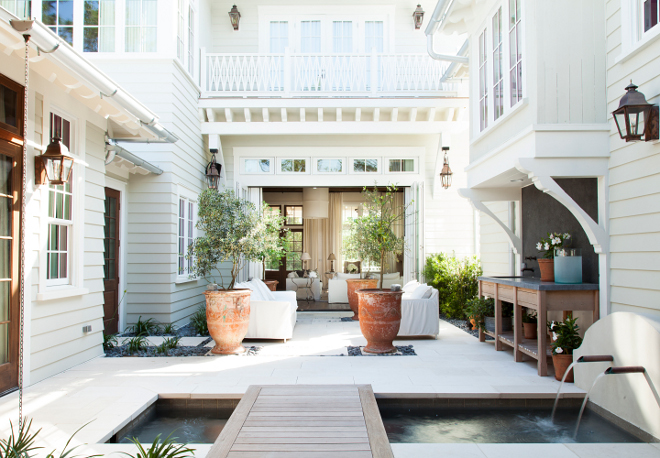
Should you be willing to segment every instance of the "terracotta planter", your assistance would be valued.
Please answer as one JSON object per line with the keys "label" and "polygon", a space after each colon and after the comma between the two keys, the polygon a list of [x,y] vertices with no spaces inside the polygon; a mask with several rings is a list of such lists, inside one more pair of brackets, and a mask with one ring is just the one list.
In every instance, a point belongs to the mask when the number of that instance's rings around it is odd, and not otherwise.
{"label": "terracotta planter", "polygon": [[[553,354],[552,357],[556,380],[561,381],[562,378],[567,369],[573,361],[573,355],[563,354]],[[570,383],[574,383],[574,378],[573,369],[571,369],[565,381]]]}
{"label": "terracotta planter", "polygon": [[554,259],[538,259],[538,261],[541,277],[541,281],[546,282],[554,282]]}
{"label": "terracotta planter", "polygon": [[215,343],[214,348],[210,351],[215,354],[233,354],[246,352],[241,343],[248,331],[250,312],[250,299],[251,289],[238,289],[224,291],[208,291],[204,292],[206,299],[206,313],[209,332]]}
{"label": "terracotta planter", "polygon": [[476,330],[477,329],[477,325],[475,319],[471,317],[470,316],[469,320],[468,320],[472,327],[472,330]]}
{"label": "terracotta planter", "polygon": [[525,339],[537,339],[537,323],[523,323],[523,334]]}
{"label": "terracotta planter", "polygon": [[279,282],[276,280],[264,280],[264,282],[271,292],[272,291],[276,291],[276,288]]}
{"label": "terracotta planter", "polygon": [[346,279],[349,305],[354,314],[352,318],[354,320],[359,320],[359,315],[358,298],[355,291],[362,289],[375,289],[378,284],[378,279]]}
{"label": "terracotta planter", "polygon": [[392,343],[399,331],[401,320],[401,303],[402,291],[396,291],[372,289],[362,289],[357,292],[359,303],[360,328],[363,335],[367,340],[367,344],[364,348],[365,352],[378,354],[396,352],[396,348]]}

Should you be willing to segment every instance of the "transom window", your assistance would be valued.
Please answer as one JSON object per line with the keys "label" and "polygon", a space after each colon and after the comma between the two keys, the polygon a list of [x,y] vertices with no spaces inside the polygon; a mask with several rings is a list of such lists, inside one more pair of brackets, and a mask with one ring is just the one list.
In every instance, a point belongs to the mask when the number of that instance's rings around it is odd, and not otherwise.
{"label": "transom window", "polygon": [[93,1],[85,0],[84,5],[83,49],[84,52],[115,52],[115,0],[103,0]]}
{"label": "transom window", "polygon": [[642,13],[643,32],[646,32],[657,25],[660,21],[660,9],[658,6],[659,0],[642,0]]}
{"label": "transom window", "polygon": [[73,44],[73,0],[56,0],[52,1],[42,1],[42,22],[50,28],[54,32],[71,45]]}
{"label": "transom window", "polygon": [[378,173],[378,159],[372,158],[373,159],[368,159],[353,159],[353,172],[358,173]]}
{"label": "transom window", "polygon": [[286,225],[303,225],[303,220],[302,214],[303,207],[297,205],[293,206],[285,205],[285,211]]}
{"label": "transom window", "polygon": [[414,172],[414,159],[389,159],[389,172]]}
{"label": "transom window", "polygon": [[280,159],[280,171],[286,173],[306,173],[306,159]]}
{"label": "transom window", "polygon": [[343,159],[316,159],[317,167],[317,172],[322,173],[343,173]]}
{"label": "transom window", "polygon": [[267,159],[256,158],[254,159],[244,159],[244,173],[249,174],[253,174],[272,173],[272,159]]}
{"label": "transom window", "polygon": [[126,0],[126,7],[125,48],[126,52],[156,52],[157,48],[157,0]]}

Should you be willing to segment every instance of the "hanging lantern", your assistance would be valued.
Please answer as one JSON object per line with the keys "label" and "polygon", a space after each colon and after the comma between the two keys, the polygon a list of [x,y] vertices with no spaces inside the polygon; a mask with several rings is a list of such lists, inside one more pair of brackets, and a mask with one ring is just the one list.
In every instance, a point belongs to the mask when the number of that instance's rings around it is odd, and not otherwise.
{"label": "hanging lantern", "polygon": [[207,180],[208,188],[213,189],[218,189],[221,174],[222,166],[216,162],[216,157],[217,149],[211,149],[212,157],[211,161],[207,164],[205,176]]}
{"label": "hanging lantern", "polygon": [[35,158],[35,180],[36,184],[45,184],[46,180],[53,185],[62,185],[69,181],[74,161],[66,145],[64,145],[59,137],[54,137],[48,146],[45,153]]}
{"label": "hanging lantern", "polygon": [[237,8],[234,4],[229,13],[228,13],[230,18],[231,24],[234,30],[238,30],[239,28],[239,24],[241,15]]}
{"label": "hanging lantern", "polygon": [[416,30],[420,29],[422,25],[423,21],[424,13],[425,13],[420,4],[418,4],[417,7],[413,13],[412,18],[413,16],[414,25]]}
{"label": "hanging lantern", "polygon": [[449,147],[445,146],[441,148],[444,152],[444,160],[443,167],[440,174],[442,186],[445,189],[447,189],[451,186],[453,173],[450,168],[448,162],[448,153]]}
{"label": "hanging lantern", "polygon": [[644,140],[646,141],[658,139],[658,106],[650,104],[646,101],[644,94],[637,91],[638,87],[631,82],[625,89],[627,91],[621,99],[618,109],[612,112],[620,137],[628,142]]}

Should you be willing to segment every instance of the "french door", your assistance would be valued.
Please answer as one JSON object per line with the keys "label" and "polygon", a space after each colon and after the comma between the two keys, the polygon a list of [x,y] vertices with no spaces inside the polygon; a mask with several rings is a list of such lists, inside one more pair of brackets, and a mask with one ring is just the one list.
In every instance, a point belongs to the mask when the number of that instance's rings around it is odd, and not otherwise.
{"label": "french door", "polygon": [[119,259],[120,237],[120,191],[105,187],[105,216],[104,251],[104,334],[113,334],[118,332],[120,294],[119,293]]}
{"label": "french door", "polygon": [[18,384],[18,354],[20,315],[20,231],[21,209],[21,172],[22,148],[18,145],[0,138],[0,393],[15,388]]}

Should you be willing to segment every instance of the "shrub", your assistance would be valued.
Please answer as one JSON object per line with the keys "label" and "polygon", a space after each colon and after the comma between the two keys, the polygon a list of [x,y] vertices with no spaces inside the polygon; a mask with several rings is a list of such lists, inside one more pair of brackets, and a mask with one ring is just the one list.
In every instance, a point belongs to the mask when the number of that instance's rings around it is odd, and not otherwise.
{"label": "shrub", "polygon": [[130,338],[126,345],[127,345],[127,351],[131,354],[133,354],[146,349],[147,345],[147,340],[144,336],[141,335]]}
{"label": "shrub", "polygon": [[461,259],[456,258],[455,255],[449,256],[443,253],[439,253],[429,256],[426,260],[426,264],[423,273],[427,283],[439,291],[439,304],[441,313],[450,318],[467,319],[466,308],[467,303],[478,295],[478,279],[483,273],[479,260],[475,257],[468,257]]}
{"label": "shrub", "polygon": [[104,334],[103,337],[103,349],[105,350],[109,350],[117,346],[118,341],[116,335],[114,334]]}
{"label": "shrub", "polygon": [[142,322],[141,315],[136,324],[131,327],[131,331],[137,336],[146,336],[153,335],[157,334],[160,330],[159,326],[152,317]]}
{"label": "shrub", "polygon": [[494,300],[490,298],[480,298],[476,297],[469,300],[466,305],[465,310],[466,316],[474,319],[476,327],[485,332],[485,316],[494,316]]}
{"label": "shrub", "polygon": [[172,323],[168,323],[170,324],[164,324],[163,326],[162,333],[166,335],[175,335],[177,326]]}
{"label": "shrub", "polygon": [[209,335],[207,323],[206,310],[205,305],[201,305],[195,313],[191,317],[190,322],[194,330],[199,334],[203,336]]}
{"label": "shrub", "polygon": [[134,437],[130,440],[137,448],[137,452],[134,456],[125,452],[119,452],[132,458],[179,458],[194,457],[194,450],[190,449],[186,444],[177,444],[176,441],[177,438],[168,436],[165,440],[161,441],[161,435],[158,434],[149,448],[145,449],[138,438]]}

